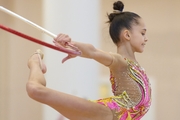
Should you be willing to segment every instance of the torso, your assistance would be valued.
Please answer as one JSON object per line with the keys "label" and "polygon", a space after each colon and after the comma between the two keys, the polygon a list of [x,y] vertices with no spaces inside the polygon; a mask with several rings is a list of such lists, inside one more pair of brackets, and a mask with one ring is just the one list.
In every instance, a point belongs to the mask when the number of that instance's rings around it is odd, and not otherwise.
{"label": "torso", "polygon": [[113,61],[111,65],[109,65],[111,75],[110,78],[111,83],[112,87],[112,91],[114,94],[114,96],[109,97],[97,100],[95,102],[108,107],[112,111],[113,115],[113,120],[121,120],[119,119],[126,120],[124,119],[133,120],[140,120],[145,114],[149,110],[151,102],[151,89],[148,78],[144,70],[138,63],[123,57],[118,54],[113,54]]}
{"label": "torso", "polygon": [[151,94],[150,93],[151,90],[148,78],[143,68],[136,62],[134,62],[126,58],[124,58],[124,59],[127,64],[123,67],[119,67],[119,69],[115,70],[111,70],[111,76],[110,80],[112,85],[112,90],[115,96],[118,96],[123,94],[125,97],[125,99],[121,99],[120,103],[121,102],[126,105],[123,107],[125,107],[129,108],[134,107],[139,104],[142,100],[142,99],[145,100],[144,102],[150,99]]}

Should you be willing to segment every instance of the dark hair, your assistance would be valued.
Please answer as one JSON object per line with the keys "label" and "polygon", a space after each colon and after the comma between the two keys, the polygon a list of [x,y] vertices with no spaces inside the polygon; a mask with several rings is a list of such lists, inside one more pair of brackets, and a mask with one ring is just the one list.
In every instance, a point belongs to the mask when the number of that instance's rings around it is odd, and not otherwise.
{"label": "dark hair", "polygon": [[120,1],[118,1],[113,4],[113,6],[114,12],[109,14],[108,15],[109,20],[108,23],[110,23],[109,33],[113,41],[116,45],[119,43],[120,39],[119,37],[121,30],[125,28],[129,30],[131,29],[133,23],[136,24],[138,24],[138,19],[141,17],[135,13],[131,12],[123,12],[124,6],[124,4]]}

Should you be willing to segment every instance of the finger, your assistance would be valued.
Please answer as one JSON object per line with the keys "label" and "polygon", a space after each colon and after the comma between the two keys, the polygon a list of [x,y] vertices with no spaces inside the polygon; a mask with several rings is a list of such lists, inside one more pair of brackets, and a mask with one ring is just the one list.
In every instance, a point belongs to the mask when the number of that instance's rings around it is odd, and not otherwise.
{"label": "finger", "polygon": [[66,46],[66,42],[70,42],[71,41],[69,37],[67,35],[63,34],[61,34],[57,39],[56,41],[60,44],[64,46]]}
{"label": "finger", "polygon": [[69,59],[73,58],[69,55],[63,59],[62,62],[63,63]]}
{"label": "finger", "polygon": [[54,38],[55,41],[59,40],[57,39],[63,34],[59,33],[61,34],[58,34],[56,38]]}
{"label": "finger", "polygon": [[68,42],[65,44],[74,50],[79,51],[81,50],[77,49],[79,48],[75,46]]}
{"label": "finger", "polygon": [[58,36],[54,39],[58,42],[61,41],[62,37],[63,39],[64,34],[58,34]]}
{"label": "finger", "polygon": [[67,42],[71,41],[71,39],[68,35],[64,34],[62,34],[58,36],[58,41],[63,41]]}
{"label": "finger", "polygon": [[61,34],[58,38],[58,40],[63,40],[65,38],[65,34]]}
{"label": "finger", "polygon": [[63,47],[61,46],[65,47],[65,43],[61,42],[59,42],[56,40],[55,40],[52,42],[56,45],[54,46],[60,46]]}
{"label": "finger", "polygon": [[54,41],[52,42],[54,43],[56,47],[61,48],[65,46],[59,44],[58,42]]}

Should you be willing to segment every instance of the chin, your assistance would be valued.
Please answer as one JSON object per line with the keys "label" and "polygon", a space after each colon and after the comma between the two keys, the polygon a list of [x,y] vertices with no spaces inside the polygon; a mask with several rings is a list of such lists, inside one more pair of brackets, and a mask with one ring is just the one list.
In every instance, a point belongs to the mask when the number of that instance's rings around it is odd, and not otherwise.
{"label": "chin", "polygon": [[135,52],[141,53],[145,52],[143,51],[145,50],[140,50]]}

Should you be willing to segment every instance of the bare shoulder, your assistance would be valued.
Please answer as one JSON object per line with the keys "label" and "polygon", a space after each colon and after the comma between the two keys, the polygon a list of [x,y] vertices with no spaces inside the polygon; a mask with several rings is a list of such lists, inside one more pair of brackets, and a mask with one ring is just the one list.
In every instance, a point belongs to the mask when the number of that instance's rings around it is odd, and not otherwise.
{"label": "bare shoulder", "polygon": [[111,69],[116,69],[118,67],[119,68],[127,66],[127,64],[125,58],[121,55],[117,53],[110,53],[112,52],[108,53],[112,56],[112,62],[108,67]]}

